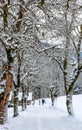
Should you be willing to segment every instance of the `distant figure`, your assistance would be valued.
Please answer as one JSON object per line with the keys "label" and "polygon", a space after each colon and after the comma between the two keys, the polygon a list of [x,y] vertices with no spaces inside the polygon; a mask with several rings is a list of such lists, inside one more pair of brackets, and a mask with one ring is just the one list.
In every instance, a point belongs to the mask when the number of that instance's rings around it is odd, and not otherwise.
{"label": "distant figure", "polygon": [[44,105],[45,101],[46,100],[42,99],[42,105]]}

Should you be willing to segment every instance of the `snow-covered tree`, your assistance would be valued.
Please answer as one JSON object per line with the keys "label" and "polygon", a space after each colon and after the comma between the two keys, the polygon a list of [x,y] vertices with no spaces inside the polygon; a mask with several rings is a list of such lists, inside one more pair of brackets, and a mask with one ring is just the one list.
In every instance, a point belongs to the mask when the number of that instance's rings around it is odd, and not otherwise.
{"label": "snow-covered tree", "polygon": [[[44,33],[45,37],[48,37],[46,38],[49,42],[53,42],[56,45],[58,45],[61,51],[60,50],[60,55],[53,55],[54,60],[58,63],[62,71],[63,77],[64,87],[66,95],[66,100],[67,110],[69,114],[69,115],[73,115],[72,100],[72,92],[74,85],[74,84],[77,80],[81,71],[82,67],[81,62],[80,51],[81,53],[81,47],[82,31],[81,18],[81,14],[80,14],[82,9],[81,5],[81,1],[75,0],[76,1],[69,0],[65,0],[59,1],[61,0],[55,1],[56,0],[48,1],[45,0],[44,5],[40,6],[40,8],[44,13],[46,17],[45,18],[46,28],[44,29],[46,33]],[[78,26],[80,26],[80,31],[76,31],[77,34],[75,36],[75,31]],[[56,49],[58,48],[57,46]],[[48,54],[50,55],[49,52]]]}
{"label": "snow-covered tree", "polygon": [[[7,74],[10,74],[11,70],[10,71],[11,67],[11,66],[14,60],[14,58],[16,54],[16,50],[21,44],[22,43],[27,44],[25,43],[31,42],[32,44],[34,40],[33,37],[33,30],[32,32],[33,26],[32,27],[33,23],[33,16],[35,16],[33,12],[30,9],[30,7],[28,9],[28,4],[29,2],[29,7],[30,5],[29,1],[27,2],[23,0],[18,0],[10,1],[12,0],[4,1],[6,0],[1,0],[0,3],[0,43],[2,47],[3,45],[5,52],[5,57],[6,57],[4,62],[8,63],[7,64],[7,69],[9,70],[5,70],[9,73]],[[0,116],[1,117],[1,121],[3,124],[4,120],[4,116],[3,117],[2,119],[2,115],[4,115],[4,112],[5,113],[3,109],[4,109],[4,107],[7,102],[6,97],[8,97],[9,93],[11,89],[11,84],[10,80],[12,79],[7,79],[11,77],[6,77],[8,82],[7,81],[6,86],[4,90],[5,91],[3,95],[3,99],[5,100],[1,101],[0,106],[1,110],[0,111],[2,113]],[[9,76],[11,76],[9,75],[7,75]],[[11,75],[12,76],[12,73]]]}
{"label": "snow-covered tree", "polygon": [[57,97],[58,97],[59,92],[57,83],[55,82],[50,88],[49,90],[52,103],[52,106],[54,106],[54,102]]}
{"label": "snow-covered tree", "polygon": [[[7,75],[6,76],[6,83],[4,88],[10,88],[10,89],[3,89],[8,91],[6,94],[7,97],[9,93],[11,88],[11,84],[12,82],[11,81],[9,85],[9,80],[13,80],[10,78],[12,77],[11,70],[10,70],[15,57],[17,56],[18,60],[19,61],[15,63],[18,63],[16,70],[18,77],[15,82],[14,81],[16,90],[19,89],[20,83],[24,84],[23,85],[23,89],[21,90],[25,90],[24,86],[30,89],[31,90],[34,88],[48,87],[52,84],[56,78],[58,82],[58,84],[62,89],[64,85],[64,87],[66,95],[66,100],[67,108],[69,115],[73,115],[72,106],[72,92],[74,84],[77,80],[80,74],[82,67],[80,54],[81,50],[82,30],[81,16],[80,14],[82,9],[80,0],[57,0],[59,1],[53,0],[27,0],[29,1],[23,0],[1,0],[0,3],[0,45],[5,49],[2,49],[2,53],[0,53],[0,57],[1,56],[5,54],[5,62],[7,63],[5,67],[5,73],[7,74],[11,74],[11,76],[7,77]],[[21,65],[21,69],[19,64],[20,62],[20,56],[19,59],[17,55],[22,53],[22,51],[24,52],[23,59]],[[3,111],[2,109],[7,101],[4,104],[2,100],[0,100],[0,104],[1,108],[0,112],[2,113]],[[59,76],[59,71],[62,72],[61,76]],[[16,56],[17,49],[18,50],[20,50],[20,53],[18,52]],[[56,65],[59,65],[61,71],[59,69]],[[4,117],[0,116],[2,121]],[[16,96],[17,98],[18,92],[19,91],[15,91],[17,92]],[[53,71],[56,67],[56,72],[55,70],[53,74]],[[0,91],[0,96],[2,92],[3,91]],[[5,94],[2,95],[3,99]],[[78,28],[78,26],[80,28],[80,32]],[[46,45],[46,48],[42,47]],[[56,61],[54,62],[52,64],[52,61]],[[15,67],[14,69],[14,74],[15,72]],[[0,90],[2,90],[1,86]],[[62,81],[62,83],[59,82]],[[20,77],[21,74],[21,78]]]}

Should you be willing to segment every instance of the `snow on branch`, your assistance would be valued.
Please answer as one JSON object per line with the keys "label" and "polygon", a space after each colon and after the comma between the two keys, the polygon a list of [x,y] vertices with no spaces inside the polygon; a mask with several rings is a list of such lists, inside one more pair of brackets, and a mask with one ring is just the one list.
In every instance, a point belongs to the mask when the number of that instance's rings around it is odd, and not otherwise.
{"label": "snow on branch", "polygon": [[64,73],[64,70],[62,66],[60,61],[55,57],[52,57],[51,60],[53,60],[54,59],[58,64],[63,73]]}

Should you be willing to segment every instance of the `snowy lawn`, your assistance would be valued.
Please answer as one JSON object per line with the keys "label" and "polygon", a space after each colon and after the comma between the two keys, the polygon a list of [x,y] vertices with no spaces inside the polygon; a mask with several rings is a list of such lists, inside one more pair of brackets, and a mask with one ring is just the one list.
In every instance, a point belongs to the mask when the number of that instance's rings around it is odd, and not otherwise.
{"label": "snowy lawn", "polygon": [[37,100],[35,104],[36,105],[31,105],[26,108],[28,109],[22,112],[20,109],[19,116],[14,118],[11,116],[13,116],[12,111],[13,113],[13,108],[9,109],[8,114],[9,112],[8,117],[9,117],[7,123],[4,125],[0,125],[0,130],[82,130],[82,95],[77,95],[79,96],[73,96],[73,104],[75,116],[73,117],[69,117],[67,112],[66,110],[65,101],[65,97],[63,96],[56,99],[54,107],[51,106],[51,102],[50,99],[46,99],[45,98],[46,102],[44,106],[40,105],[39,104]]}

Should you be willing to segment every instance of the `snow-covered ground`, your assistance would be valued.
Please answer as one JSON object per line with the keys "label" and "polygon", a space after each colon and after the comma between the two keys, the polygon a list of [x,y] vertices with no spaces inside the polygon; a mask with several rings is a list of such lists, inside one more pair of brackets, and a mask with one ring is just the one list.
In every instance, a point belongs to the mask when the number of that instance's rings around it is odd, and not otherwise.
{"label": "snow-covered ground", "polygon": [[73,117],[69,117],[67,112],[66,110],[65,101],[65,97],[63,96],[56,99],[54,107],[51,106],[51,102],[50,99],[45,99],[46,102],[44,106],[41,105],[40,106],[38,101],[36,101],[35,105],[32,105],[28,106],[26,110],[22,112],[20,109],[19,116],[14,118],[13,117],[13,113],[12,115],[13,110],[11,107],[8,112],[9,113],[8,116],[9,117],[7,123],[4,125],[0,125],[0,130],[82,130],[82,95],[76,95],[78,96],[73,96],[73,103],[75,116]]}

